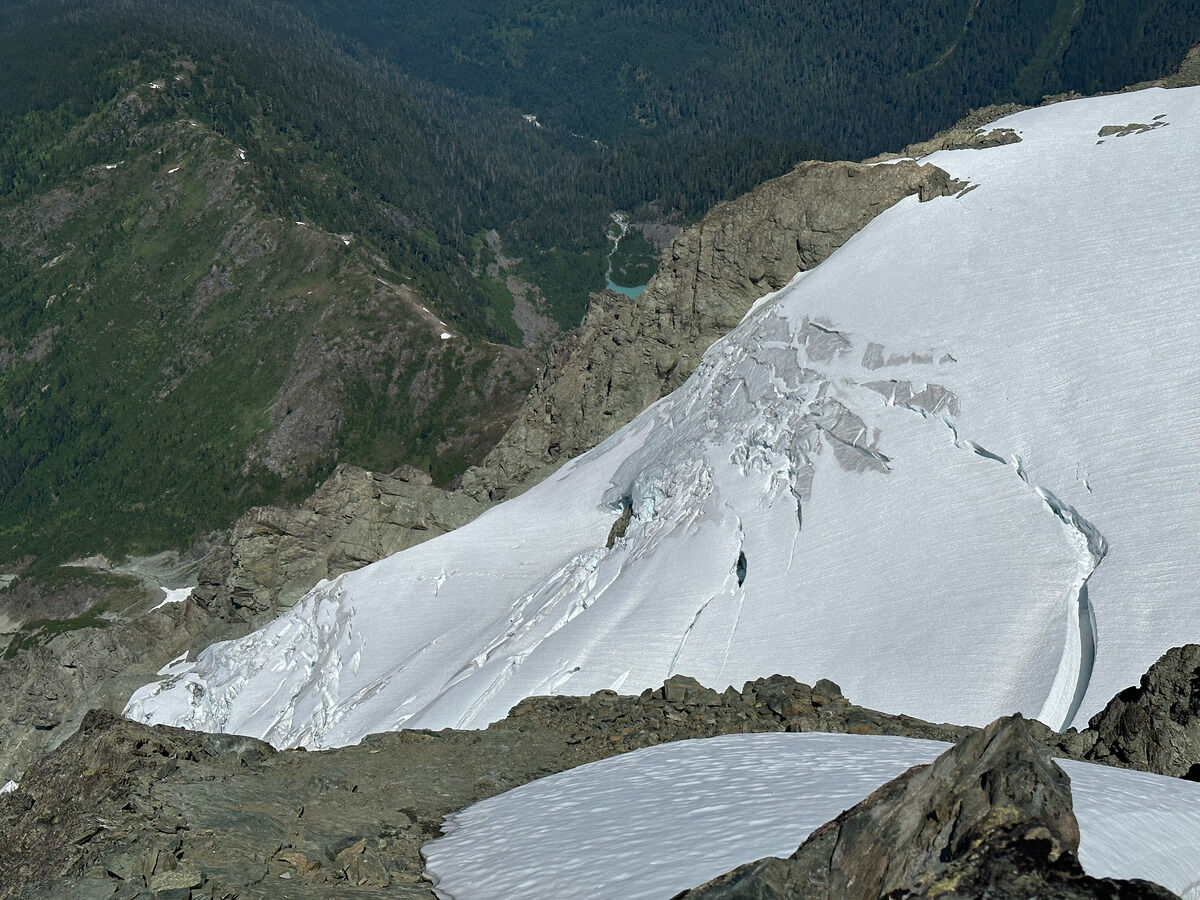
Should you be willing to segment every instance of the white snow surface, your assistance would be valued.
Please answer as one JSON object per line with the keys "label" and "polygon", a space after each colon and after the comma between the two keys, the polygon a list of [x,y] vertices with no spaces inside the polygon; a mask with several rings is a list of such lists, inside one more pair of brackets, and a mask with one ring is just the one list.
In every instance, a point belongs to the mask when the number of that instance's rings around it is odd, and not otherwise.
{"label": "white snow surface", "polygon": [[[951,745],[896,737],[808,733],[735,735],[660,745],[589,764],[527,784],[450,815],[442,825],[446,836],[422,847],[427,873],[439,897],[461,900],[498,897],[595,898],[671,897],[745,863],[768,856],[789,857],[811,832],[912,766],[929,763]],[[1200,897],[1200,784],[1086,763],[1057,760],[1071,779],[1074,808],[1081,832],[1079,860],[1093,877],[1152,879],[1191,900]]]}
{"label": "white snow surface", "polygon": [[188,599],[195,588],[195,585],[186,587],[174,589],[170,588],[161,588],[164,592],[164,599],[159,602],[156,606],[152,607],[151,611],[156,610],[170,604],[181,603]]}
{"label": "white snow surface", "polygon": [[[598,447],[565,465],[553,477],[458,530],[316,588],[284,616],[243,639],[212,646],[181,671],[136,691],[125,712],[138,720],[255,735],[278,745],[334,746],[397,727],[483,727],[527,695],[644,689],[680,672],[718,689],[779,671],[809,682],[830,677],[857,703],[934,720],[978,724],[1017,710],[1058,727],[1085,721],[1170,647],[1200,639],[1200,600],[1194,588],[1200,549],[1200,394],[1193,385],[1200,360],[1200,178],[1200,89],[1150,90],[1031,109],[994,124],[1017,130],[1022,142],[989,149],[940,152],[928,158],[975,189],[922,204],[911,196],[875,219],[824,263],[756,306],[735,331],[712,347],[691,379]],[[1167,122],[1145,133],[1097,139],[1102,125]],[[626,503],[634,513],[625,536],[606,549],[606,537]]]}
{"label": "white snow surface", "polygon": [[12,792],[18,789],[20,783],[10,780],[9,780],[2,786],[0,786],[0,795]]}

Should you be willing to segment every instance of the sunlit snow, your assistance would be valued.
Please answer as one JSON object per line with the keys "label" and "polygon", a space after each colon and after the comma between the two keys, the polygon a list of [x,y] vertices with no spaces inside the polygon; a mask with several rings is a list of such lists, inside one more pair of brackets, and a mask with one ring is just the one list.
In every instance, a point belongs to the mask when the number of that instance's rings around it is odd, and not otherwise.
{"label": "sunlit snow", "polygon": [[[443,824],[444,837],[421,848],[438,896],[462,899],[488,897],[668,897],[764,856],[789,857],[811,832],[910,767],[931,762],[950,745],[895,737],[806,733],[738,735],[660,745],[600,761],[536,781],[452,814]],[[1074,808],[1081,832],[1079,859],[1087,873],[1096,876],[1154,880],[1191,900],[1200,896],[1200,784],[1073,761],[1058,761],[1071,778]]]}
{"label": "sunlit snow", "polygon": [[191,586],[176,589],[162,588],[166,596],[156,606],[152,607],[152,611],[163,607],[170,604],[181,603],[188,599],[195,587],[196,586]]}
{"label": "sunlit snow", "polygon": [[[331,746],[394,727],[485,726],[529,694],[640,690],[682,672],[718,689],[779,671],[807,681],[831,677],[854,702],[929,719],[978,724],[1017,710],[1058,727],[1085,720],[1171,646],[1200,639],[1200,598],[1197,594],[1200,398],[1193,384],[1200,362],[1200,182],[1195,173],[1200,134],[1200,89],[1152,90],[1040,107],[995,123],[1019,132],[1020,144],[934,154],[930,160],[976,188],[921,204],[912,196],[881,215],[823,264],[758,305],[679,390],[539,486],[454,532],[317,588],[285,616],[243,639],[210,647],[182,671],[136,692],[126,711],[139,720],[246,733],[283,745]],[[1168,122],[1147,132],[1096,141],[1105,124]],[[606,548],[610,528],[628,504],[634,513],[625,536]]]}

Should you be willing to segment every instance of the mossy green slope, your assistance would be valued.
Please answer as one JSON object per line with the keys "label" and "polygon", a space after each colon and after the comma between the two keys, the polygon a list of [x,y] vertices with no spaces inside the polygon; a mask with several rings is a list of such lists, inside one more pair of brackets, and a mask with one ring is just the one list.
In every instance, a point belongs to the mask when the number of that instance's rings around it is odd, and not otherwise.
{"label": "mossy green slope", "polygon": [[335,233],[269,212],[263,172],[253,157],[183,111],[168,85],[184,90],[195,75],[185,58],[147,79],[143,76],[79,122],[43,153],[91,160],[42,189],[0,209],[0,558],[156,549],[185,544],[201,532],[224,525],[250,505],[302,496],[340,459],[387,470],[405,462],[429,469],[444,481],[490,447],[531,378],[529,360],[517,349],[486,343],[443,323],[430,300],[424,299],[360,235]]}

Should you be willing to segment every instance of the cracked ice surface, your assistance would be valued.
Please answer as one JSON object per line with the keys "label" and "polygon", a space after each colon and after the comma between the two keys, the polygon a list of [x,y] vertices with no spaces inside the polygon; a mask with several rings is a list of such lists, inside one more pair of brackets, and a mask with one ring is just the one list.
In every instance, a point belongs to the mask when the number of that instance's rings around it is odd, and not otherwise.
{"label": "cracked ice surface", "polygon": [[[913,766],[931,762],[951,745],[896,737],[808,733],[737,735],[659,745],[586,765],[524,785],[448,816],[442,828],[446,835],[421,849],[438,897],[667,897],[765,856],[789,857],[812,831]],[[1058,759],[1071,780],[1073,803],[1080,830],[1079,862],[1091,876],[1153,880],[1191,900],[1200,899],[1200,785],[1177,779]]]}
{"label": "cracked ice surface", "polygon": [[[1054,105],[1007,118],[1023,141],[990,149],[937,153],[929,159],[977,189],[923,204],[910,197],[883,214],[820,266],[756,305],[736,331],[711,349],[692,379],[599,447],[567,464],[554,477],[453,532],[322,586],[274,623],[240,640],[214,646],[132,697],[126,712],[142,720],[253,734],[281,745],[331,746],[394,727],[482,727],[529,694],[645,689],[677,671],[719,688],[779,671],[807,681],[831,677],[855,702],[932,719],[978,724],[1017,710],[1057,726],[1084,721],[1169,647],[1200,638],[1194,571],[1200,540],[1194,521],[1200,478],[1200,399],[1191,384],[1200,359],[1200,318],[1192,311],[1200,276],[1200,183],[1193,174],[1200,133],[1200,89],[1148,91]],[[1171,126],[1096,145],[1099,127],[1160,114]],[[606,549],[608,530],[628,504],[633,516],[624,536]]]}

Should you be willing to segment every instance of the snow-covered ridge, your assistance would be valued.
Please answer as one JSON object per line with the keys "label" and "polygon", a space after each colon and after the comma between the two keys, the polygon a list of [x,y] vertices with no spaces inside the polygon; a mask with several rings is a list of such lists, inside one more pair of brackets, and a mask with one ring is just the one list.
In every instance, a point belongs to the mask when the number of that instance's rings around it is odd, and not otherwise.
{"label": "snow-covered ridge", "polygon": [[[535,781],[452,814],[443,825],[445,836],[422,847],[438,897],[668,897],[765,856],[788,857],[817,828],[912,766],[930,763],[951,745],[896,737],[810,733],[735,735],[661,745],[606,759]],[[1067,760],[1056,761],[1070,776],[1074,809],[1080,828],[1079,863],[1093,877],[1150,879],[1192,900],[1200,897],[1200,785],[1178,779]]]}
{"label": "snow-covered ridge", "polygon": [[[1200,89],[1152,90],[1031,109],[995,124],[1019,132],[1020,144],[935,154],[928,159],[975,188],[923,204],[910,197],[876,219],[831,258],[752,310],[682,388],[547,481],[461,529],[317,588],[290,612],[247,638],[215,646],[132,697],[126,712],[140,720],[251,734],[281,745],[331,746],[394,727],[482,727],[531,694],[640,690],[681,672],[717,688],[780,671],[808,681],[832,677],[857,704],[975,725],[1017,710],[1059,727],[1085,720],[1171,646],[1200,639],[1200,604],[1194,592],[1200,459],[1188,449],[1200,440],[1200,398],[1190,386],[1200,363],[1200,319],[1194,310],[1200,279],[1200,182],[1194,176],[1200,137]],[[1104,125],[1165,121],[1153,130],[1097,139]],[[627,506],[633,514],[625,535],[606,547],[610,527]]]}

